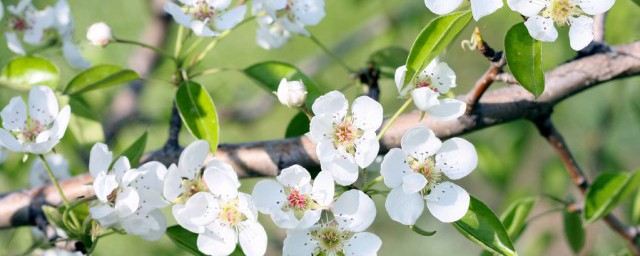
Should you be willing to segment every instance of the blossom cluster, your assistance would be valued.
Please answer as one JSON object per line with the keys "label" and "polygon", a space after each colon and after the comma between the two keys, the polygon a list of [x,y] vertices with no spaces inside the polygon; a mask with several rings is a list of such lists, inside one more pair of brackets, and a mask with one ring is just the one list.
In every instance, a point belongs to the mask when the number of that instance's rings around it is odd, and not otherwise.
{"label": "blossom cluster", "polygon": [[[56,4],[42,9],[38,9],[33,5],[31,0],[21,0],[15,5],[11,5],[7,6],[7,26],[3,29],[8,48],[13,52],[20,55],[25,55],[28,53],[21,42],[31,45],[36,46],[42,45],[48,31],[55,31],[62,46],[62,52],[69,64],[75,68],[86,68],[91,65],[81,54],[79,49],[73,39],[74,25],[69,6],[66,0],[58,0]],[[3,4],[0,1],[0,20],[2,20],[5,13]]]}

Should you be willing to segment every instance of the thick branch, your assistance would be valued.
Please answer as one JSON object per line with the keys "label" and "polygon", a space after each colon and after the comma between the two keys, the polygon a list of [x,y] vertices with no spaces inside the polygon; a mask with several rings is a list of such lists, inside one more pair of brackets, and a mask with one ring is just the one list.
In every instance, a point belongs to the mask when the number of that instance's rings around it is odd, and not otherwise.
{"label": "thick branch", "polygon": [[[546,90],[536,102],[531,94],[519,86],[512,86],[488,92],[481,99],[474,110],[456,120],[444,122],[425,117],[419,124],[429,126],[440,138],[447,138],[464,134],[519,119],[535,119],[548,115],[555,104],[578,93],[602,83],[617,79],[640,74],[640,41],[614,48],[615,53],[602,53],[572,61],[558,67],[547,74]],[[241,177],[264,176],[274,176],[281,169],[294,164],[299,164],[310,169],[318,169],[319,165],[314,144],[305,137],[288,139],[236,144],[225,144],[220,146],[216,157],[232,165]],[[60,203],[53,188],[40,188],[40,189],[11,192],[0,197],[0,228],[5,228],[33,224],[27,219],[28,213],[23,212],[43,190],[48,202]],[[420,118],[420,113],[414,112],[400,116],[381,141],[381,153],[385,153],[391,148],[398,147],[405,131],[417,125]],[[71,198],[90,195],[92,191],[82,184],[90,183],[91,178],[85,174],[74,178],[62,184],[67,195]],[[178,153],[166,154],[160,150],[145,155],[143,161],[158,160],[166,164],[178,162]]]}

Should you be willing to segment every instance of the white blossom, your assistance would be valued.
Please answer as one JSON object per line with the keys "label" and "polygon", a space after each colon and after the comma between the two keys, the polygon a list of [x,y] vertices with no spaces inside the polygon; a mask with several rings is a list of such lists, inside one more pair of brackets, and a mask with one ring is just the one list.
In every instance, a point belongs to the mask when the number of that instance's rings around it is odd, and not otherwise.
{"label": "white blossom", "polygon": [[393,220],[406,225],[414,225],[424,210],[424,200],[432,215],[442,222],[455,222],[465,215],[469,207],[470,197],[464,189],[453,183],[445,180],[445,176],[451,180],[457,180],[466,176],[476,168],[478,159],[474,146],[466,140],[459,138],[453,138],[442,143],[429,128],[420,126],[407,131],[401,141],[401,149],[394,148],[385,156],[381,166],[381,174],[384,178],[385,185],[392,189],[386,200],[385,206],[388,213]]}
{"label": "white blossom", "polygon": [[310,173],[305,169],[297,164],[288,168],[283,169],[281,173],[277,177],[277,182],[272,180],[265,180],[261,181],[255,185],[252,195],[256,202],[256,206],[259,211],[265,214],[269,214],[278,227],[286,229],[307,229],[316,224],[320,219],[323,209],[327,209],[333,202],[334,191],[335,187],[334,181],[330,173],[326,171],[321,171],[317,176],[312,185]]}
{"label": "white blossom", "polygon": [[[33,163],[31,167],[29,178],[29,187],[34,188],[43,186],[51,182],[50,176],[49,175],[44,164],[40,158],[36,158]],[[62,179],[68,179],[71,175],[69,169],[69,164],[67,160],[62,155],[58,154],[49,154],[45,158],[55,178],[59,180]]]}
{"label": "white blossom", "polygon": [[14,152],[26,152],[36,154],[45,154],[51,151],[53,147],[57,145],[67,129],[70,117],[70,107],[66,106],[58,113],[58,103],[54,93],[49,87],[43,86],[36,86],[31,88],[28,98],[28,108],[23,98],[19,96],[11,99],[9,103],[0,113],[2,120],[2,124],[4,129],[0,129],[0,145]]}
{"label": "white blossom", "polygon": [[[184,203],[193,195],[200,191],[208,189],[203,179],[201,170],[208,155],[210,150],[209,144],[205,141],[199,140],[188,145],[181,154],[179,160],[178,165],[172,164],[168,169],[168,171],[164,180],[164,196],[168,201],[176,203]],[[222,165],[226,169],[227,166]]]}
{"label": "white blossom", "polygon": [[383,109],[379,103],[367,96],[361,96],[354,101],[352,108],[348,112],[348,103],[344,95],[337,91],[332,91],[318,98],[313,104],[312,109],[315,115],[312,119],[310,125],[310,132],[306,135],[315,143],[322,170],[328,170],[339,185],[349,185],[355,182],[358,176],[358,167],[365,168],[371,164],[377,156],[379,148],[376,131],[382,124],[383,116]]}
{"label": "white blossom", "polygon": [[165,3],[164,10],[172,16],[177,23],[192,30],[197,36],[206,37],[218,36],[220,31],[230,30],[240,23],[244,18],[246,11],[246,5],[240,5],[229,9],[232,0],[178,0],[182,5],[182,7],[170,1]]}
{"label": "white blossom", "polygon": [[427,113],[432,117],[442,121],[453,120],[463,115],[466,110],[466,103],[456,99],[438,99],[440,95],[448,93],[450,89],[456,87],[456,73],[445,63],[434,60],[423,70],[404,88],[403,84],[407,70],[406,66],[402,66],[397,69],[395,75],[395,80],[398,91],[401,96],[405,96],[410,92],[415,105],[419,110]]}
{"label": "white blossom", "polygon": [[112,31],[110,26],[103,22],[99,22],[91,25],[88,29],[86,34],[87,39],[92,45],[97,46],[101,46],[103,47],[109,44],[113,36]]}
{"label": "white blossom", "polygon": [[569,26],[569,35],[571,47],[575,50],[580,50],[587,46],[593,39],[593,18],[589,16],[603,13],[609,10],[614,4],[616,0],[507,0],[508,5],[514,10],[527,17],[525,24],[531,36],[538,40],[546,42],[552,42],[556,40],[558,36],[554,23],[560,26]]}
{"label": "white blossom", "polygon": [[317,25],[325,16],[324,5],[324,0],[253,0],[252,10],[253,14],[258,16],[259,28],[257,32],[257,39],[258,45],[266,49],[274,49],[282,47],[291,37],[292,34],[298,34],[306,36],[311,36],[305,27]]}
{"label": "white blossom", "polygon": [[[471,10],[474,18],[477,22],[481,18],[491,14],[503,7],[503,0],[470,0],[471,4]],[[462,4],[463,0],[425,0],[425,4],[429,10],[436,14],[441,15],[449,14],[456,9]]]}
{"label": "white blossom", "polygon": [[376,209],[373,200],[359,190],[351,190],[342,194],[336,201],[332,209],[333,213],[334,219],[314,226],[309,229],[299,230],[289,230],[284,241],[283,255],[287,256],[308,255],[376,255],[382,244],[381,239],[374,234],[368,232],[364,232],[372,223],[376,215]]}
{"label": "white blossom", "polygon": [[291,108],[292,107],[298,107],[302,106],[305,102],[307,95],[307,90],[305,86],[302,81],[289,81],[285,78],[283,78],[280,83],[277,90],[276,94],[281,104]]}

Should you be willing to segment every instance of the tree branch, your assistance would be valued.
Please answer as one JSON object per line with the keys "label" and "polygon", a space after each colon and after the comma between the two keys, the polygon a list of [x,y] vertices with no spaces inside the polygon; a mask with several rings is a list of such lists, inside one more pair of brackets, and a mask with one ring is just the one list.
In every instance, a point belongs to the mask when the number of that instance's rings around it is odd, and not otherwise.
{"label": "tree branch", "polygon": [[[479,101],[475,110],[455,120],[443,122],[426,117],[420,122],[420,112],[414,112],[403,115],[398,119],[381,140],[381,154],[385,153],[391,148],[398,147],[404,132],[418,125],[429,126],[440,138],[444,139],[469,133],[474,131],[520,119],[534,120],[549,114],[555,104],[576,94],[600,84],[617,79],[640,74],[640,41],[616,47],[613,53],[601,53],[568,62],[547,73],[545,91],[537,100],[528,92],[519,86],[511,86],[487,92]],[[319,165],[314,145],[306,136],[279,140],[220,145],[216,158],[231,164],[240,177],[275,176],[281,169],[297,163],[309,169],[318,169]],[[36,198],[43,197],[52,204],[61,203],[53,187],[45,187],[36,189],[11,192],[0,196],[0,228],[7,228],[24,225],[30,225],[28,207]],[[83,185],[91,182],[91,176],[84,174],[61,183],[67,197],[91,196],[92,191],[90,186]],[[143,161],[158,160],[166,164],[177,162],[179,154],[166,154],[160,150],[144,155]],[[461,96],[462,100],[467,96]]]}

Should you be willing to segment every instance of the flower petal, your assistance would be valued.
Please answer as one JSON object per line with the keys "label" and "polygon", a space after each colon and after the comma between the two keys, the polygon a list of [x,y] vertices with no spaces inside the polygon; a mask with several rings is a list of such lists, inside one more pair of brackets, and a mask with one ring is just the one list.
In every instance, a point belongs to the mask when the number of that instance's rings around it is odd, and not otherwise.
{"label": "flower petal", "polygon": [[126,218],[122,222],[123,227],[127,233],[139,236],[148,241],[155,241],[159,240],[163,236],[166,231],[167,225],[166,220],[162,212],[158,210],[153,211],[148,213],[137,213]]}
{"label": "flower petal", "polygon": [[481,18],[491,14],[503,7],[503,0],[471,0],[471,7],[473,16],[476,21],[477,21]]}
{"label": "flower petal", "polygon": [[168,171],[164,177],[163,194],[166,199],[171,202],[175,201],[184,191],[182,182],[182,178],[179,173],[179,171],[176,165],[172,164],[168,169]]}
{"label": "flower petal", "polygon": [[357,180],[358,176],[358,165],[353,161],[343,156],[336,156],[334,160],[330,161],[321,161],[321,169],[330,171],[336,183],[340,185],[346,186],[352,184]]}
{"label": "flower petal", "polygon": [[611,9],[615,3],[615,0],[577,0],[577,3],[580,7],[586,14],[593,15],[600,14],[605,12]]}
{"label": "flower petal", "polygon": [[[310,124],[310,131],[307,135],[314,143],[318,144],[324,141],[329,141],[333,140],[333,136],[334,130],[333,126],[334,124],[334,117],[330,114],[323,114],[321,115],[317,115],[312,118]],[[333,145],[330,146],[333,148]]]}
{"label": "flower petal", "polygon": [[238,193],[238,188],[239,186],[234,179],[226,174],[222,171],[216,168],[208,168],[204,171],[203,178],[207,186],[212,194],[217,196],[221,196],[225,198],[235,198]]}
{"label": "flower petal", "polygon": [[454,222],[462,218],[468,211],[470,200],[469,194],[462,188],[457,185],[450,182],[444,182],[433,187],[430,194],[426,196],[427,206],[432,215],[441,221],[447,223]]}
{"label": "flower petal", "polygon": [[215,25],[216,29],[222,31],[231,29],[238,25],[244,18],[246,12],[247,6],[245,5],[240,5],[228,11],[221,15],[216,16],[215,21]]}
{"label": "flower petal", "polygon": [[403,150],[398,148],[394,148],[389,151],[385,156],[381,164],[380,174],[384,177],[384,182],[387,187],[392,188],[396,188],[402,184],[403,176],[413,173],[413,171],[407,162],[408,156]]}
{"label": "flower petal", "polygon": [[417,159],[421,162],[423,162],[430,156],[434,155],[440,148],[442,144],[440,140],[435,135],[431,130],[426,127],[422,126],[417,126],[406,132],[403,136],[401,142],[401,146],[403,150],[411,156]]}
{"label": "flower petal", "polygon": [[90,68],[91,64],[88,60],[83,57],[80,50],[76,44],[69,38],[63,40],[63,48],[62,46],[63,55],[67,61],[73,68],[83,69]]}
{"label": "flower petal", "polygon": [[419,217],[421,216],[424,209],[424,202],[423,198],[419,193],[407,194],[404,193],[402,188],[398,187],[392,190],[387,197],[385,203],[385,207],[391,219],[404,225],[414,225]]}
{"label": "flower petal", "polygon": [[344,242],[347,246],[344,247],[345,255],[371,256],[375,256],[380,248],[382,244],[381,239],[376,235],[372,233],[366,232],[362,232],[360,233],[356,233],[353,237],[348,240]]}
{"label": "flower petal", "polygon": [[[231,0],[208,0],[210,5],[214,7],[214,9],[218,10],[227,9],[231,3]],[[197,0],[193,0],[193,4],[197,3]]]}
{"label": "flower petal", "polygon": [[14,53],[20,55],[25,55],[26,53],[22,45],[22,44],[15,33],[11,32],[6,32],[4,33],[8,48]]}
{"label": "flower petal", "polygon": [[320,206],[325,207],[330,206],[333,201],[335,191],[335,187],[334,180],[330,172],[326,171],[321,171],[315,178],[313,183],[313,187],[311,193],[311,198],[317,202]]}
{"label": "flower petal", "polygon": [[347,230],[354,232],[360,232],[368,228],[374,221],[376,214],[376,210],[375,205],[372,199],[361,191],[353,189],[342,194],[335,202],[333,208],[334,217],[339,226]]}
{"label": "flower petal", "polygon": [[531,36],[535,39],[546,42],[552,42],[556,40],[558,36],[558,33],[554,25],[554,21],[550,18],[546,18],[539,16],[533,16],[526,20],[525,24]]}
{"label": "flower petal", "polygon": [[444,15],[450,13],[460,6],[462,2],[462,0],[425,0],[425,4],[430,11],[436,14],[440,15]]}
{"label": "flower petal", "polygon": [[336,91],[332,91],[328,93],[317,98],[312,107],[313,113],[317,116],[324,114],[329,114],[334,117],[337,116],[341,117],[345,115],[348,107],[348,102],[343,93]]}
{"label": "flower petal", "polygon": [[353,124],[358,128],[364,130],[377,130],[381,126],[383,119],[383,109],[380,103],[367,96],[359,96],[353,103],[352,110]]}
{"label": "flower petal", "polygon": [[428,109],[435,106],[439,104],[438,98],[440,94],[427,87],[420,87],[422,88],[417,88],[411,91],[411,95],[414,101],[415,106],[421,111],[428,111]]}
{"label": "flower petal", "polygon": [[172,210],[176,220],[181,226],[190,231],[196,233],[202,233],[205,231],[205,227],[214,221],[218,216],[220,210],[219,207],[219,203],[210,192],[198,192],[191,197],[184,205],[176,204]]}
{"label": "flower petal", "polygon": [[171,15],[176,22],[181,25],[189,28],[192,20],[192,17],[184,13],[184,12],[179,6],[172,2],[168,1],[163,6],[164,11]]}
{"label": "flower petal", "polygon": [[273,180],[262,180],[255,185],[253,190],[252,195],[255,201],[255,205],[259,211],[266,214],[270,212],[273,207],[283,207],[287,200],[283,190],[283,186],[279,183]]}
{"label": "flower petal", "polygon": [[95,177],[101,172],[107,172],[112,161],[112,157],[113,155],[111,151],[109,151],[108,146],[102,143],[96,143],[92,148],[90,152],[89,169],[92,176]]}
{"label": "flower petal", "polygon": [[355,141],[355,145],[356,149],[354,157],[356,163],[362,168],[367,168],[375,159],[378,156],[380,144],[377,138],[375,131],[368,131],[363,134],[363,136]]}
{"label": "flower petal", "polygon": [[425,111],[433,118],[440,121],[445,121],[454,120],[465,114],[467,106],[466,103],[456,99],[442,99],[439,104],[431,107]]}
{"label": "flower petal", "polygon": [[24,150],[23,146],[12,134],[7,131],[3,129],[0,129],[0,145],[14,152],[23,152]]}
{"label": "flower petal", "polygon": [[188,26],[197,36],[204,37],[212,37],[217,36],[220,34],[219,33],[212,30],[212,29],[208,27],[207,23],[204,22],[199,20],[192,20]]}
{"label": "flower petal", "polygon": [[239,229],[239,242],[241,247],[244,254],[248,256],[261,256],[265,254],[267,246],[267,235],[262,225],[256,221],[246,221],[241,223]]}
{"label": "flower petal", "polygon": [[538,15],[547,5],[549,5],[548,1],[541,1],[521,0],[507,0],[508,6],[513,10],[525,16],[530,17]]}
{"label": "flower petal", "polygon": [[103,202],[108,202],[107,198],[119,185],[116,180],[116,176],[112,174],[108,174],[104,171],[98,173],[95,177],[93,184],[94,191],[96,196],[99,200]]}
{"label": "flower petal", "polygon": [[52,134],[52,138],[55,140],[60,140],[64,135],[67,129],[70,119],[71,112],[70,106],[67,105],[61,109],[53,123],[53,125],[50,130]]}
{"label": "flower petal", "polygon": [[433,85],[438,90],[437,93],[444,94],[448,93],[451,88],[456,87],[456,76],[455,72],[451,69],[447,63],[443,62],[439,62],[432,70],[433,74],[431,77],[431,81]]}
{"label": "flower petal", "polygon": [[293,165],[293,166],[283,169],[277,177],[278,182],[280,182],[283,186],[293,188],[299,190],[305,186],[311,183],[311,175],[306,169],[299,165]]}
{"label": "flower petal", "polygon": [[570,28],[569,32],[570,44],[572,48],[577,51],[581,50],[591,43],[594,38],[594,20],[591,18],[583,15],[576,18],[569,18],[570,22]]}
{"label": "flower petal", "polygon": [[189,179],[193,179],[200,170],[204,165],[204,162],[208,155],[210,150],[209,144],[205,141],[199,140],[192,143],[184,149],[180,156],[178,164],[178,168],[180,171],[182,176]]}
{"label": "flower petal", "polygon": [[313,253],[318,246],[316,241],[309,235],[310,231],[308,230],[288,230],[287,235],[283,243],[283,255],[286,256],[311,255],[313,255]]}
{"label": "flower petal", "polygon": [[111,173],[116,175],[116,180],[120,182],[124,185],[128,185],[135,177],[131,176],[132,180],[127,180],[123,179],[126,172],[128,172],[131,168],[130,164],[126,156],[120,156],[114,163],[112,167],[112,171]]}
{"label": "flower petal", "polygon": [[206,170],[207,169],[213,168],[221,172],[229,177],[230,179],[234,181],[237,187],[239,187],[240,183],[237,174],[229,164],[218,159],[214,158],[207,164]]}
{"label": "flower petal", "polygon": [[436,163],[436,168],[441,171],[450,179],[455,180],[460,179],[466,176],[470,173],[477,167],[478,157],[474,145],[465,140],[460,138],[453,138],[444,142],[442,146],[436,155],[435,159]]}
{"label": "flower petal", "polygon": [[402,183],[402,188],[404,193],[407,194],[411,194],[416,193],[423,189],[427,184],[427,180],[424,175],[417,173],[412,173],[407,175],[403,176]]}
{"label": "flower petal", "polygon": [[140,199],[139,195],[135,189],[131,188],[126,188],[119,192],[115,204],[115,208],[117,213],[119,217],[124,217],[128,216],[132,214],[137,210],[140,203]]}
{"label": "flower petal", "polygon": [[404,87],[404,81],[406,74],[407,70],[406,66],[401,66],[396,69],[394,77],[396,87],[400,96],[405,96],[411,88],[410,86]]}
{"label": "flower petal", "polygon": [[205,233],[200,234],[197,239],[197,246],[200,251],[205,254],[210,255],[229,255],[235,250],[237,242],[237,236],[234,230],[227,228],[223,228],[216,231],[216,233],[208,229]]}
{"label": "flower petal", "polygon": [[22,130],[26,128],[25,123],[27,119],[27,110],[26,105],[22,97],[13,97],[4,109],[1,111],[0,116],[2,120],[3,127],[8,130],[17,131]]}
{"label": "flower petal", "polygon": [[325,16],[324,6],[325,2],[323,1],[293,1],[291,8],[292,11],[295,15],[296,20],[307,26],[317,25]]}
{"label": "flower petal", "polygon": [[34,120],[38,121],[42,125],[47,126],[53,122],[58,113],[58,103],[54,93],[49,87],[45,86],[36,86],[30,89],[28,102],[29,108],[29,116]]}

